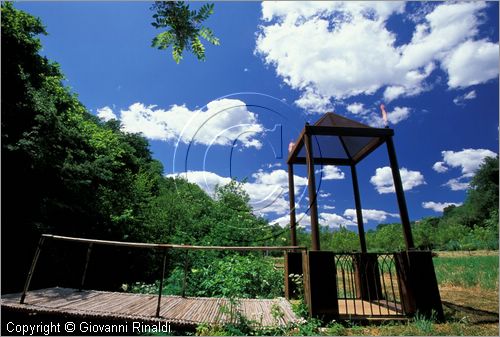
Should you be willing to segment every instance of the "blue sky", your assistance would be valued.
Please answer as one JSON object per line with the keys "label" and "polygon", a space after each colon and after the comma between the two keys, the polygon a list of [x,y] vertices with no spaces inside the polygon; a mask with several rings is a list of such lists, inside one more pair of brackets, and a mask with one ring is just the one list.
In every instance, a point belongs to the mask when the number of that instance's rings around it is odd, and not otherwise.
{"label": "blue sky", "polygon": [[[41,18],[50,35],[42,37],[44,55],[59,63],[70,87],[89,110],[103,119],[116,118],[121,120],[125,132],[141,132],[149,139],[154,156],[163,162],[166,175],[182,175],[211,193],[215,185],[228,182],[230,177],[247,180],[244,186],[250,196],[255,212],[285,226],[288,215],[286,160],[289,142],[297,137],[305,122],[315,122],[325,111],[332,111],[369,125],[382,127],[379,105],[384,102],[389,116],[389,124],[395,131],[394,139],[411,220],[439,214],[445,205],[464,202],[468,182],[483,158],[498,154],[499,99],[498,74],[499,55],[498,38],[498,2],[459,2],[446,4],[439,2],[318,2],[273,3],[269,2],[215,3],[215,14],[206,23],[222,41],[220,46],[206,45],[206,62],[201,62],[188,53],[178,65],[173,60],[170,52],[150,48],[151,39],[160,32],[151,26],[151,2],[22,2],[15,6]],[[367,229],[381,222],[399,222],[398,210],[388,165],[387,149],[383,146],[358,165],[358,175]],[[317,167],[317,179],[320,193],[318,207],[322,224],[334,228],[345,226],[355,230],[354,202],[349,170],[344,167]],[[307,226],[306,170],[300,166],[295,169],[299,220]],[[202,4],[193,2],[194,9]]]}

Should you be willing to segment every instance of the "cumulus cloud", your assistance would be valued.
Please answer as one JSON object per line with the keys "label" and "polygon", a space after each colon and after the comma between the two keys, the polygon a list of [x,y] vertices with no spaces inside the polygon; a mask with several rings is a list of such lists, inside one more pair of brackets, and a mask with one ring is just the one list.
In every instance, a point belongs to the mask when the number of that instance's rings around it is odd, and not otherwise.
{"label": "cumulus cloud", "polygon": [[330,228],[335,228],[351,226],[356,226],[356,224],[352,220],[337,214],[333,213],[328,213],[324,212],[319,214],[319,220],[318,220],[321,225],[326,226]]}
{"label": "cumulus cloud", "polygon": [[444,209],[449,206],[453,205],[458,206],[462,205],[462,203],[458,203],[446,202],[443,203],[439,202],[427,201],[429,202],[424,202],[422,203],[422,207],[426,209],[430,209],[436,212],[443,212]]}
{"label": "cumulus cloud", "polygon": [[366,113],[366,109],[364,107],[363,103],[354,102],[356,103],[349,104],[346,108],[349,112],[355,115],[363,114]]}
{"label": "cumulus cloud", "polygon": [[446,170],[440,172],[445,172],[449,167],[456,168],[460,168],[462,173],[466,177],[472,177],[476,171],[483,162],[485,158],[490,157],[495,157],[498,155],[496,153],[490,150],[486,149],[464,149],[461,151],[442,151],[441,154],[443,158],[443,161],[435,163],[433,167],[437,165],[443,168],[446,168]]}
{"label": "cumulus cloud", "polygon": [[339,100],[362,94],[371,95],[382,88],[385,101],[389,102],[402,96],[413,96],[430,89],[432,85],[426,80],[438,66],[447,73],[449,88],[464,87],[485,82],[498,76],[498,43],[477,39],[482,12],[487,5],[483,2],[462,2],[444,3],[434,6],[421,5],[423,15],[416,25],[410,41],[398,46],[396,33],[387,28],[387,19],[396,12],[411,19],[413,13],[405,13],[405,2],[262,2],[262,24],[257,35],[255,52],[262,57],[264,62],[274,67],[278,76],[290,87],[301,92],[301,96],[295,103],[310,112],[323,112],[329,108],[334,100]]}
{"label": "cumulus cloud", "polygon": [[[386,221],[388,217],[399,217],[399,214],[390,213],[382,210],[368,209],[362,209],[363,218],[363,222],[366,223],[373,220],[379,223],[384,222]],[[356,221],[357,217],[356,210],[354,209],[346,209],[343,215],[348,218],[353,219],[351,220]]]}
{"label": "cumulus cloud", "polygon": [[[184,105],[173,105],[167,110],[159,108],[155,105],[146,105],[142,103],[135,103],[119,113],[123,131],[133,133],[141,133],[147,138],[152,140],[179,141],[187,144],[189,143],[209,145],[232,145],[236,139],[245,147],[253,147],[260,149],[262,144],[258,138],[259,133],[265,132],[264,127],[258,122],[256,114],[248,110],[246,104],[240,100],[234,99],[222,99],[209,102],[204,110],[199,109],[191,110]],[[114,114],[106,107],[106,115]]]}
{"label": "cumulus cloud", "polygon": [[[395,191],[391,169],[388,165],[384,167],[376,169],[375,175],[370,178],[370,181],[374,186],[379,194],[392,193],[396,192]],[[403,188],[405,191],[413,189],[413,188],[426,183],[423,176],[421,172],[417,171],[412,171],[405,168],[401,168],[400,172]]]}
{"label": "cumulus cloud", "polygon": [[110,120],[116,120],[118,119],[116,115],[115,115],[112,110],[109,106],[105,106],[101,108],[98,108],[97,110],[97,114],[98,118],[106,122]]}
{"label": "cumulus cloud", "polygon": [[388,86],[384,91],[384,100],[389,103],[390,102],[395,99],[396,99],[401,96],[406,92],[405,88],[402,86],[394,85],[396,86]]}
{"label": "cumulus cloud", "polygon": [[452,52],[443,60],[443,64],[449,75],[448,84],[450,88],[459,88],[479,84],[498,77],[499,71],[498,63],[499,61],[499,47],[498,43],[492,43],[485,40],[474,41],[468,40],[462,44]]}
{"label": "cumulus cloud", "polygon": [[322,179],[325,180],[340,180],[345,178],[345,174],[336,166],[330,165],[325,165],[321,170],[317,170],[316,173],[318,173],[322,172]]}
{"label": "cumulus cloud", "polygon": [[469,188],[469,179],[474,176],[474,174],[483,162],[486,157],[497,157],[496,153],[487,149],[469,149],[471,148],[460,151],[442,151],[441,153],[443,160],[436,162],[433,166],[434,170],[440,173],[446,172],[451,168],[460,168],[462,175],[456,178],[453,178],[447,181],[444,185],[455,191],[465,190]]}
{"label": "cumulus cloud", "polygon": [[[242,184],[243,188],[250,198],[250,204],[256,214],[266,214],[271,213],[284,214],[289,211],[289,202],[285,197],[288,192],[288,173],[281,169],[268,172],[260,170],[252,175],[253,180]],[[181,177],[192,183],[196,184],[202,188],[208,194],[213,196],[216,185],[222,186],[227,184],[231,181],[231,177],[224,177],[209,171],[189,171],[178,174],[168,174],[167,177]],[[307,178],[294,175],[295,188],[297,194],[300,188],[307,185]]]}

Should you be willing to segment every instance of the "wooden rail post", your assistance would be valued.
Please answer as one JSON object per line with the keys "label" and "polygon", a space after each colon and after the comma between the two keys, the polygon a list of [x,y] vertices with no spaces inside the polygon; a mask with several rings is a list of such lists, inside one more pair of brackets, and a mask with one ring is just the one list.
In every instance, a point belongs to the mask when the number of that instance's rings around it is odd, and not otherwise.
{"label": "wooden rail post", "polygon": [[25,298],[28,291],[35,268],[44,242],[45,240],[45,236],[44,238],[43,234],[39,241],[37,248],[35,252],[33,260],[25,283],[22,295],[20,300],[20,304],[24,304]]}
{"label": "wooden rail post", "polygon": [[163,284],[165,273],[166,265],[167,253],[167,249],[164,249],[163,252],[163,257],[162,272],[160,280],[159,290],[157,307],[156,312],[156,317],[160,317],[161,298],[162,296]]}
{"label": "wooden rail post", "polygon": [[83,289],[86,277],[88,266],[92,249],[93,245],[93,243],[89,243],[89,245],[87,251],[85,264],[82,277],[80,286],[79,291],[81,292]]}
{"label": "wooden rail post", "polygon": [[183,279],[182,294],[182,295],[180,296],[185,297],[186,288],[187,284],[187,280],[188,264],[189,252],[187,249],[185,252],[184,271]]}

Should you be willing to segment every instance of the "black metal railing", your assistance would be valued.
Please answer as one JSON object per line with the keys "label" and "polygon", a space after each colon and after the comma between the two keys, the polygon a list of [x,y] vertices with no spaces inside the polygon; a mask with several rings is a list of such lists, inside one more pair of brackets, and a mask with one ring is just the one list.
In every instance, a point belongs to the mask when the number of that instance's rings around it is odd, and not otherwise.
{"label": "black metal railing", "polygon": [[337,289],[337,297],[339,304],[339,314],[342,316],[405,316],[404,305],[399,283],[394,254],[358,253],[352,254],[335,254],[336,281]]}

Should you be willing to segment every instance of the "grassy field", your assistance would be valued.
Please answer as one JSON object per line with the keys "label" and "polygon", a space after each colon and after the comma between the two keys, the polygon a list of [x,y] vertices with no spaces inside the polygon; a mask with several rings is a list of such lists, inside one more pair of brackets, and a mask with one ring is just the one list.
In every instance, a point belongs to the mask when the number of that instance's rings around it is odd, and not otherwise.
{"label": "grassy field", "polygon": [[[499,336],[499,330],[499,282],[499,251],[476,251],[474,252],[438,252],[437,256],[433,259],[445,316],[445,322],[438,322],[418,316],[408,321],[401,322],[389,322],[366,325],[360,325],[353,322],[333,322],[324,328],[318,321],[310,319],[304,324],[291,329],[263,331],[253,331],[257,335],[327,335],[340,336],[344,335],[353,336],[393,336],[406,335],[415,336],[434,335],[457,336],[463,335],[476,336]],[[210,331],[211,334],[228,333],[228,331]]]}
{"label": "grassy field", "polygon": [[485,256],[475,255],[470,256],[464,255],[449,256],[443,255],[434,258],[434,264],[437,278],[440,286],[452,286],[470,288],[478,287],[482,289],[493,290],[498,289],[499,256],[498,258],[498,251],[496,255],[489,255]]}

